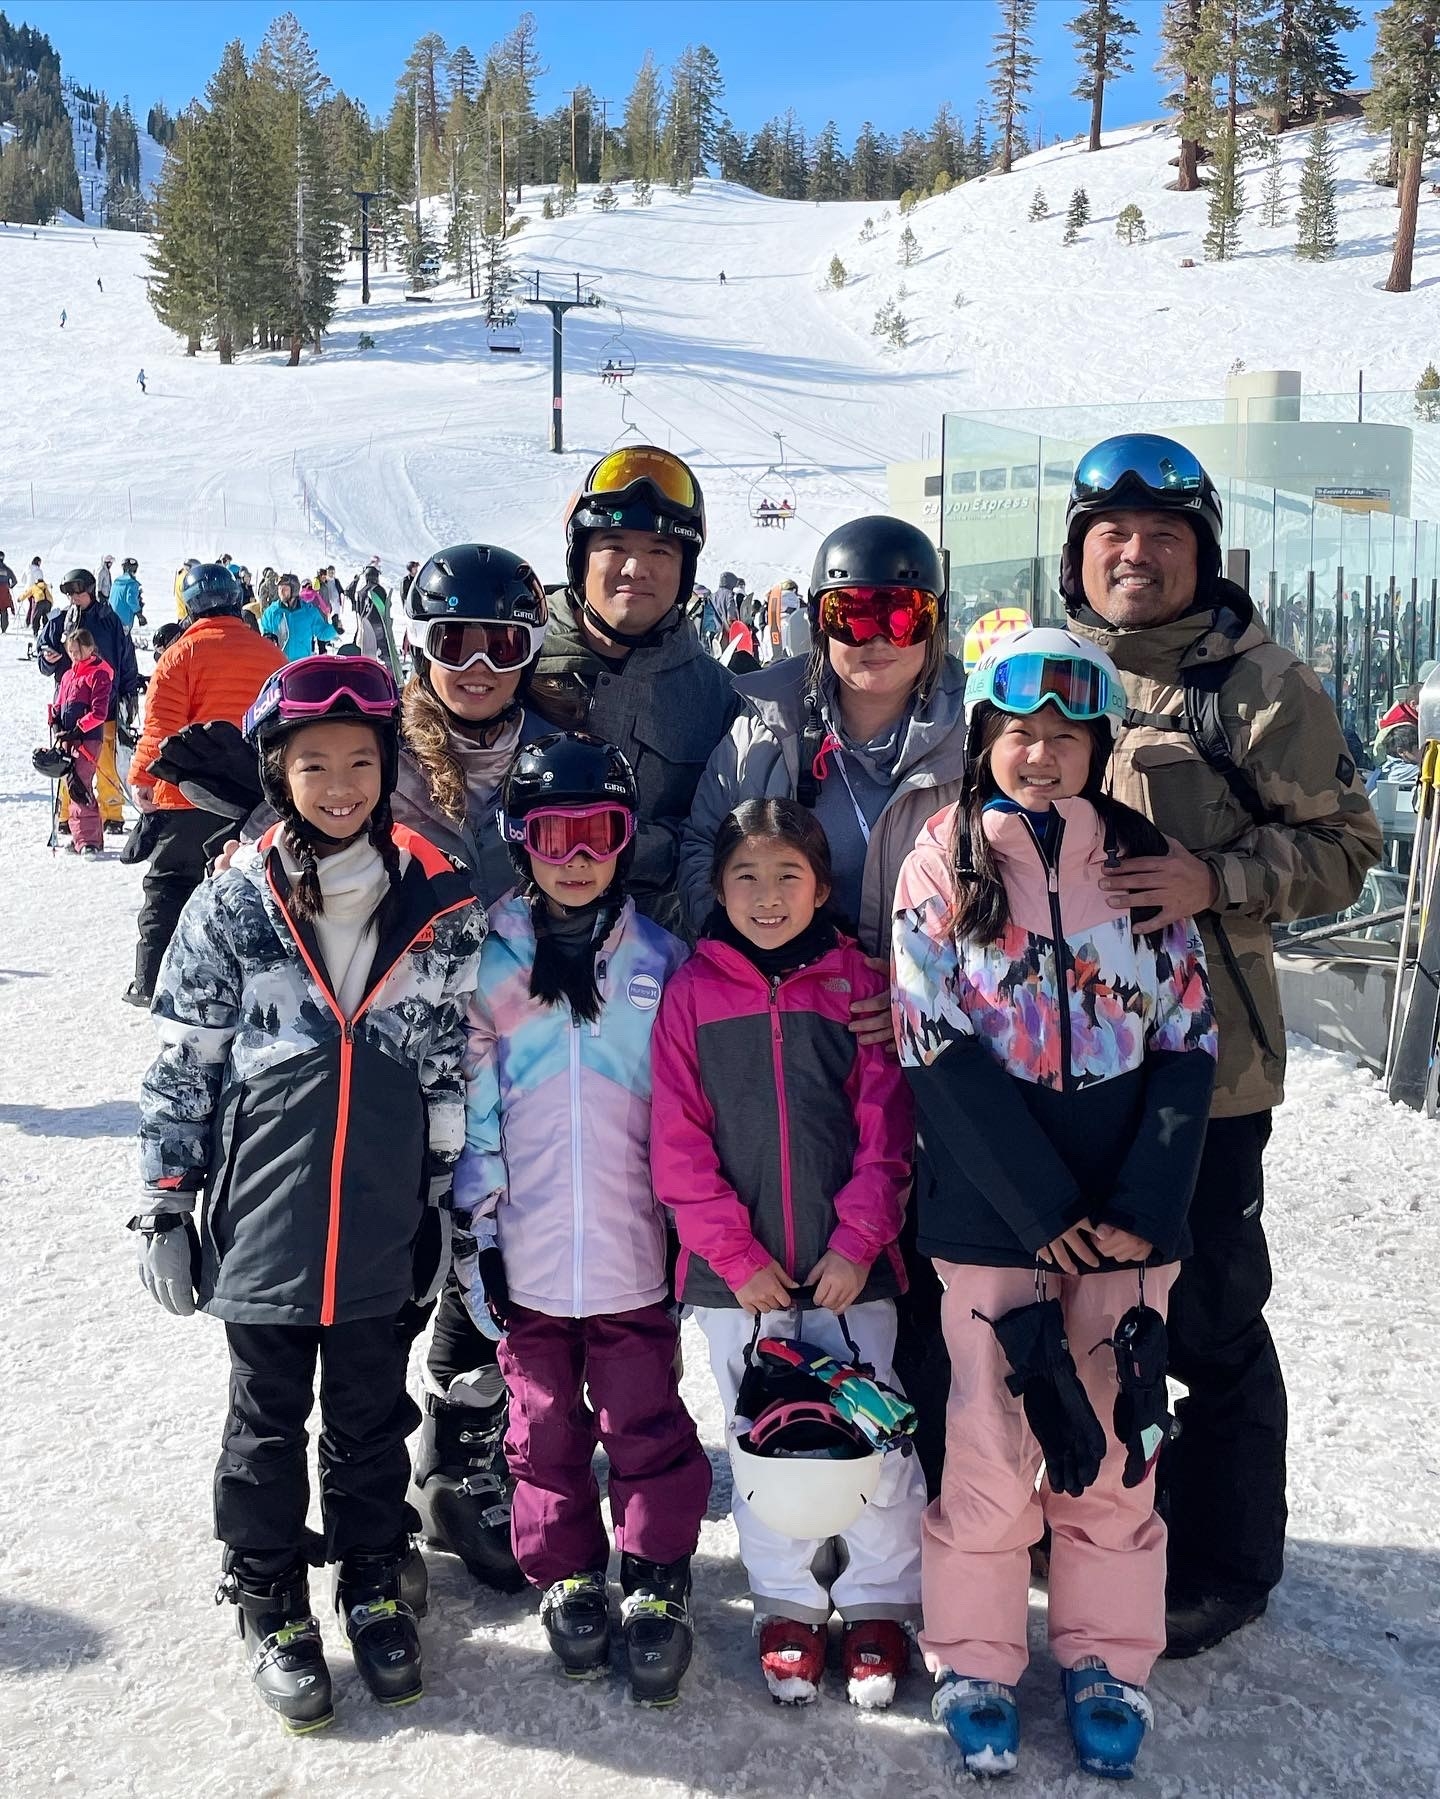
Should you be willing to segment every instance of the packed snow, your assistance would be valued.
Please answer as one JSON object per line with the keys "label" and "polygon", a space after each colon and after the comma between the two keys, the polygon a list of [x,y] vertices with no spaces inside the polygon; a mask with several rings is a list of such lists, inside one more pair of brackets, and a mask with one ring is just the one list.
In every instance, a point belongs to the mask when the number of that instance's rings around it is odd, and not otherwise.
{"label": "packed snow", "polygon": [[[228,1609],[215,1610],[209,1488],[224,1405],[224,1333],[209,1319],[174,1320],[141,1293],[124,1221],[136,1207],[136,1089],[154,1045],[150,1021],[118,1000],[130,971],[140,870],[48,851],[50,789],[30,769],[48,689],[14,632],[0,642],[0,1255],[10,1271],[0,1348],[11,1375],[0,1485],[0,1734],[10,1792],[139,1795],[566,1793],[646,1799],[683,1794],[951,1794],[955,1756],[928,1717],[926,1682],[912,1675],[892,1713],[861,1716],[831,1674],[817,1709],[775,1709],[757,1671],[728,1501],[722,1425],[699,1339],[688,1333],[685,1392],[715,1466],[716,1486],[696,1565],[697,1658],[676,1711],[636,1711],[621,1679],[575,1688],[557,1675],[530,1602],[484,1593],[452,1559],[432,1554],[424,1703],[387,1715],[366,1698],[326,1612],[339,1715],[333,1731],[287,1741],[250,1694]],[[528,223],[514,250],[553,293],[576,267],[619,307],[639,371],[624,398],[638,431],[696,460],[711,505],[712,546],[702,572],[734,567],[756,582],[805,571],[821,530],[884,499],[883,463],[918,453],[944,407],[1216,392],[1230,360],[1303,365],[1310,389],[1342,385],[1359,341],[1377,345],[1368,378],[1405,386],[1432,352],[1433,300],[1377,295],[1393,211],[1360,177],[1374,144],[1341,127],[1345,257],[1322,271],[1298,271],[1274,245],[1223,269],[1178,270],[1203,233],[1203,201],[1162,193],[1167,141],[1135,131],[1097,158],[1060,150],[917,210],[912,349],[884,352],[868,337],[869,314],[899,278],[881,207],[785,205],[710,182],[646,208]],[[228,549],[251,564],[402,562],[455,537],[498,537],[560,575],[562,501],[588,460],[622,434],[621,397],[594,373],[619,315],[580,312],[568,327],[567,456],[547,454],[548,321],[526,314],[524,357],[488,357],[477,307],[448,285],[427,305],[407,304],[392,273],[363,312],[354,278],[324,355],[288,372],[272,357],[190,361],[144,304],[144,239],[58,227],[0,235],[0,324],[11,402],[0,479],[0,543],[17,569],[38,549],[53,574],[106,552],[139,554],[153,593],[184,554]],[[1201,1660],[1156,1667],[1156,1723],[1135,1791],[1186,1799],[1377,1793],[1423,1799],[1440,1790],[1439,1427],[1430,1391],[1439,1326],[1434,1126],[1391,1107],[1363,1070],[1298,1041],[1267,1167],[1277,1295],[1270,1311],[1292,1391],[1290,1569],[1265,1618]],[[1036,1592],[1017,1799],[1100,1791],[1074,1770]],[[1084,179],[1098,216],[1139,195],[1152,242],[1125,251],[1098,218],[1090,254],[1023,216],[1037,178],[1056,207]],[[746,506],[782,430],[802,515],[786,532],[754,530]],[[835,252],[864,280],[840,295],[819,291]],[[868,212],[888,239],[857,245]]]}

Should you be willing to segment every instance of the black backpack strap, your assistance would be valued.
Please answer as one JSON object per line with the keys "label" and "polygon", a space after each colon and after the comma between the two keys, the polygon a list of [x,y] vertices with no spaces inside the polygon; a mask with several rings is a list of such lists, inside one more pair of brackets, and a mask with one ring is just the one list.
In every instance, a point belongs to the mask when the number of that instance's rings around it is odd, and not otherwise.
{"label": "black backpack strap", "polygon": [[820,710],[819,695],[812,687],[806,690],[804,703],[805,714],[798,747],[798,772],[795,798],[805,809],[813,811],[818,801],[820,777],[816,774],[815,765],[828,734]]}
{"label": "black backpack strap", "polygon": [[1221,713],[1220,697],[1229,665],[1219,661],[1203,668],[1183,670],[1182,711],[1178,714],[1148,712],[1132,707],[1127,710],[1124,721],[1127,727],[1143,726],[1155,730],[1188,735],[1200,755],[1223,779],[1238,804],[1257,823],[1273,822],[1279,815],[1265,803],[1254,780],[1236,759]]}

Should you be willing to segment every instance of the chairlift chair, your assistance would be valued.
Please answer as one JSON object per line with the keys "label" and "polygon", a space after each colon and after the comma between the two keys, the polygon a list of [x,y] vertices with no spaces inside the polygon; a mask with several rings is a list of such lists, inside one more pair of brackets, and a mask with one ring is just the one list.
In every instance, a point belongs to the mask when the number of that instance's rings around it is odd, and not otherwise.
{"label": "chairlift chair", "polygon": [[512,308],[489,316],[486,323],[489,352],[493,354],[520,354],[524,348],[524,342],[518,324],[517,314]]}
{"label": "chairlift chair", "polygon": [[749,494],[749,510],[751,518],[757,525],[783,528],[798,515],[798,495],[786,469],[783,434],[776,432],[780,455],[752,485]]}
{"label": "chairlift chair", "polygon": [[623,313],[620,314],[620,326],[603,345],[597,361],[597,372],[605,385],[620,385],[634,376],[636,369],[635,357],[623,334]]}

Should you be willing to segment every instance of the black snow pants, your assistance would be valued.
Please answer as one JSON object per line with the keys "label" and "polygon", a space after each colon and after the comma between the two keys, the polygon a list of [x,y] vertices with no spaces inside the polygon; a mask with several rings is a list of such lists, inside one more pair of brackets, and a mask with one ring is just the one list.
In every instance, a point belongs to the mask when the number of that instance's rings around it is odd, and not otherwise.
{"label": "black snow pants", "polygon": [[153,995],[160,967],[187,899],[204,878],[207,865],[205,842],[228,825],[226,819],[204,810],[175,810],[159,813],[160,824],[143,882],[144,896],[138,919],[138,938],[134,981],[137,990],[148,999]]}
{"label": "black snow pants", "polygon": [[320,1368],[321,1430],[318,1447],[325,1559],[336,1562],[351,1551],[382,1552],[394,1546],[407,1529],[408,1438],[421,1417],[406,1389],[407,1349],[394,1318],[386,1316],[324,1327],[225,1324],[231,1361],[229,1410],[214,1484],[215,1536],[232,1550],[254,1557],[306,1553],[308,1492],[306,1423],[312,1408],[317,1360]]}
{"label": "black snow pants", "polygon": [[1263,1224],[1263,1156],[1272,1128],[1270,1111],[1210,1120],[1189,1220],[1194,1246],[1170,1295],[1168,1315],[1170,1370],[1189,1390],[1176,1409],[1181,1431],[1159,1459],[1159,1504],[1169,1526],[1168,1589],[1176,1599],[1218,1595],[1238,1600],[1263,1599],[1281,1579],[1287,1518],[1286,1487],[1287,1399],[1279,1360],[1263,1312],[1272,1287],[1271,1267]]}
{"label": "black snow pants", "polygon": [[[453,1273],[447,1279],[440,1298],[427,1363],[428,1373],[441,1392],[446,1392],[456,1376],[497,1364],[497,1343],[478,1330],[469,1316]],[[431,1305],[420,1306],[412,1303],[403,1309],[397,1322],[407,1350],[420,1335],[435,1308]]]}

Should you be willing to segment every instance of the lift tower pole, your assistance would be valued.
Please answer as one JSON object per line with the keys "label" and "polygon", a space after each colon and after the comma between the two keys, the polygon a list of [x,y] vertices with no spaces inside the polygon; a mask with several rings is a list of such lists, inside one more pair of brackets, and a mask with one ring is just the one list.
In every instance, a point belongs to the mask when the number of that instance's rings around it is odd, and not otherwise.
{"label": "lift tower pole", "polygon": [[369,267],[369,221],[370,201],[378,196],[375,190],[352,190],[353,196],[359,200],[361,209],[362,304],[369,305],[371,298]]}
{"label": "lift tower pole", "polygon": [[533,292],[524,298],[524,304],[543,307],[550,313],[552,321],[552,402],[548,448],[554,453],[563,453],[563,332],[565,314],[578,307],[591,307],[598,303],[595,298],[582,295],[580,273],[574,274],[575,298],[556,299],[542,297],[540,291],[540,274],[537,269],[533,275]]}

